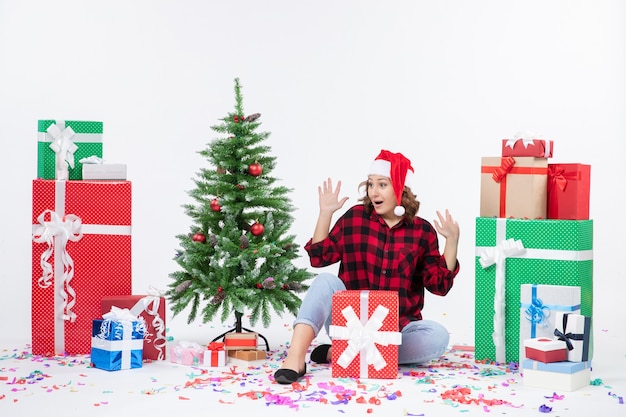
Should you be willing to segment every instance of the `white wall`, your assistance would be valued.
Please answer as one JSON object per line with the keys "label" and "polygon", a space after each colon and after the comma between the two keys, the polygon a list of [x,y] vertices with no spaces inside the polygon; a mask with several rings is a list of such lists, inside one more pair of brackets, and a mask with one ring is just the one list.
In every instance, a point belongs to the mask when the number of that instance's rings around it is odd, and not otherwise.
{"label": "white wall", "polygon": [[[171,260],[178,245],[175,234],[187,232],[190,222],[181,209],[195,173],[205,162],[196,152],[216,136],[209,128],[234,107],[233,78],[241,78],[246,113],[262,112],[262,130],[272,133],[268,142],[278,160],[274,175],[293,190],[292,199],[297,209],[293,231],[302,246],[311,234],[317,212],[317,187],[327,176],[344,181],[343,192],[356,202],[358,184],[381,147],[405,153],[413,162],[419,182],[416,191],[422,203],[420,215],[432,221],[436,210],[450,209],[463,228],[459,256],[462,268],[453,291],[445,298],[428,297],[424,316],[446,323],[456,342],[473,343],[474,265],[474,219],[478,215],[480,156],[499,156],[501,139],[527,129],[555,140],[554,162],[578,162],[592,164],[591,216],[595,222],[595,320],[598,328],[616,331],[626,319],[622,308],[625,275],[620,261],[623,257],[625,152],[626,70],[626,3],[617,0],[507,1],[289,1],[113,0],[104,2],[25,0],[0,0],[0,115],[4,160],[1,186],[3,231],[0,235],[0,339],[30,340],[31,208],[31,181],[36,175],[36,121],[43,118],[103,120],[105,128],[104,155],[109,162],[127,162],[129,179],[133,181],[133,292],[143,293],[150,285],[164,289],[177,265]],[[177,325],[184,329],[184,317]]]}

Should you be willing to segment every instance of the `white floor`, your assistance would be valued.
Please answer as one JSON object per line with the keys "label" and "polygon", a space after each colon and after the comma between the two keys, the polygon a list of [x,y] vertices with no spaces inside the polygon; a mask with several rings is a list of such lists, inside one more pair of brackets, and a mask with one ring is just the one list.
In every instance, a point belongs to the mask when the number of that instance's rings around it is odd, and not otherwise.
{"label": "white floor", "polygon": [[472,341],[452,341],[458,349],[452,349],[430,367],[401,367],[398,378],[393,380],[354,380],[332,379],[330,366],[309,363],[307,376],[297,386],[285,386],[272,383],[271,376],[280,365],[290,333],[289,325],[271,334],[265,333],[270,342],[269,358],[264,361],[247,362],[230,360],[226,367],[202,369],[173,364],[167,361],[146,363],[139,369],[111,372],[90,368],[88,356],[43,359],[31,356],[26,341],[3,341],[0,347],[0,417],[22,417],[40,415],[51,417],[135,415],[166,415],[189,416],[252,412],[262,415],[318,415],[322,413],[360,415],[368,414],[392,416],[486,415],[526,416],[540,413],[540,406],[551,407],[550,416],[626,416],[626,337],[602,331],[595,335],[595,349],[591,380],[596,384],[571,392],[526,387],[519,372],[506,366],[475,363],[471,351],[457,347],[473,345]]}

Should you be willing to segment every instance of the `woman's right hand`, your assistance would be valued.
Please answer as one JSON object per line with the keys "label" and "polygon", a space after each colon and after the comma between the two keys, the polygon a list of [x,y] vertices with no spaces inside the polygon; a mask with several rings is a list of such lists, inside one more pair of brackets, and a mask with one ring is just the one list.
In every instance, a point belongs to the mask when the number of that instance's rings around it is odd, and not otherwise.
{"label": "woman's right hand", "polygon": [[323,186],[318,187],[320,213],[327,213],[331,214],[338,210],[342,208],[345,203],[350,197],[344,197],[340,199],[339,195],[341,187],[341,181],[338,181],[334,191],[333,188],[332,179],[328,178],[322,185]]}

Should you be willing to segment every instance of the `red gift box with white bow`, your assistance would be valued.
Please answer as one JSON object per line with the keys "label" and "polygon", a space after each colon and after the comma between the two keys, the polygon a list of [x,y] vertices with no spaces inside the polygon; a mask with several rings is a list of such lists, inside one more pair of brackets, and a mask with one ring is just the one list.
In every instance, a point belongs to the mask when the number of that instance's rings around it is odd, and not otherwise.
{"label": "red gift box with white bow", "polygon": [[134,316],[143,318],[146,327],[143,350],[143,359],[154,360],[165,360],[167,352],[166,345],[166,302],[165,297],[155,294],[147,294],[145,295],[135,295],[107,296],[102,298],[101,303],[102,314],[110,311],[113,306],[129,310]]}
{"label": "red gift box with white bow", "polygon": [[398,371],[398,347],[401,343],[402,338],[399,329],[399,302],[397,292],[378,290],[345,290],[334,294],[332,300],[332,322],[329,333],[332,343],[332,377],[343,377],[389,379],[397,379]]}
{"label": "red gift box with white bow", "polygon": [[71,181],[35,179],[32,185],[32,353],[36,355],[73,354],[89,354],[91,350],[92,321],[102,315],[100,302],[103,297],[111,295],[130,295],[132,290],[131,269],[131,183],[127,181]]}

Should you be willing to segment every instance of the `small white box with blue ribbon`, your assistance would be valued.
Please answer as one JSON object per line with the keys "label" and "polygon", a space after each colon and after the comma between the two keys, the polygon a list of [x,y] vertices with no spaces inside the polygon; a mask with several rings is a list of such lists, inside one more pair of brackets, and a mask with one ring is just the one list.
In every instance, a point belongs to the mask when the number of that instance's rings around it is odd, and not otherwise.
{"label": "small white box with blue ribbon", "polygon": [[145,323],[127,310],[113,307],[110,313],[104,314],[102,319],[94,319],[92,327],[91,362],[93,367],[109,371],[115,371],[142,367],[143,344],[145,333]]}

